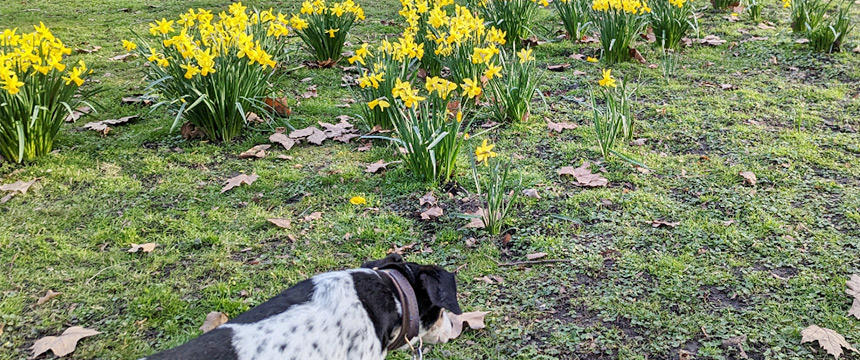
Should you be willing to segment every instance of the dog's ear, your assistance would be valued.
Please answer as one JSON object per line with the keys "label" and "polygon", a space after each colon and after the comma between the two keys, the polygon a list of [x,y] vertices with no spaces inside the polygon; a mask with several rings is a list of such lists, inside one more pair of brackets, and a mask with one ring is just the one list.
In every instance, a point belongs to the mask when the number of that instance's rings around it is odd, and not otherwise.
{"label": "dog's ear", "polygon": [[379,260],[370,261],[366,262],[361,265],[362,268],[377,269],[381,269],[387,266],[395,264],[403,264],[403,259],[401,255],[394,253],[388,255],[384,258]]}
{"label": "dog's ear", "polygon": [[419,270],[419,279],[422,285],[425,289],[432,304],[448,310],[458,315],[462,313],[457,300],[456,278],[453,274],[437,266],[422,266]]}

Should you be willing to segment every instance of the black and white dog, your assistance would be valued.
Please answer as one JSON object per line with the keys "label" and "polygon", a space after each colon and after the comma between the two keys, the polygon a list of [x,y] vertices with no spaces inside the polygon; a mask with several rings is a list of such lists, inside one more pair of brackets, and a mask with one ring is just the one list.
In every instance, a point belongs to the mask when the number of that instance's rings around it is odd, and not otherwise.
{"label": "black and white dog", "polygon": [[432,343],[439,338],[448,339],[433,332],[444,331],[443,308],[460,315],[454,274],[439,267],[406,262],[398,255],[392,254],[383,259],[364,263],[361,268],[320,274],[297,284],[264,303],[241,314],[230,321],[180,346],[145,358],[149,360],[171,359],[244,360],[290,359],[367,360],[384,359],[388,350],[401,348],[420,339],[426,343]]}

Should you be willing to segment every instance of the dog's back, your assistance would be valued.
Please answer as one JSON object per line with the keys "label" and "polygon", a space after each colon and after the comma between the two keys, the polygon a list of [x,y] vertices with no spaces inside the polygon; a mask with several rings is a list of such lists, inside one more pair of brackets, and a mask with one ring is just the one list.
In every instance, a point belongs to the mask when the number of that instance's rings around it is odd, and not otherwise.
{"label": "dog's back", "polygon": [[321,274],[299,283],[266,302],[244,313],[221,326],[196,338],[181,346],[150,356],[146,360],[175,359],[210,359],[215,360],[270,359],[380,359],[385,354],[376,335],[374,325],[370,320],[356,290],[354,276],[367,274],[378,276],[370,269],[354,269]]}

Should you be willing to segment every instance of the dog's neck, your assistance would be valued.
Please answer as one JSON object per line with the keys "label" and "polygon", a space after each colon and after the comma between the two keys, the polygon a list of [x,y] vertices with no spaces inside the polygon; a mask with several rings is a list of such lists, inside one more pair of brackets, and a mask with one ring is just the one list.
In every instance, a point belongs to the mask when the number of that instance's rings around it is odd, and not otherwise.
{"label": "dog's neck", "polygon": [[399,348],[418,336],[420,317],[416,295],[412,286],[405,276],[397,270],[391,269],[377,270],[383,278],[390,280],[392,290],[396,296],[400,304],[401,312],[401,321],[397,334],[389,344],[387,350],[393,350]]}

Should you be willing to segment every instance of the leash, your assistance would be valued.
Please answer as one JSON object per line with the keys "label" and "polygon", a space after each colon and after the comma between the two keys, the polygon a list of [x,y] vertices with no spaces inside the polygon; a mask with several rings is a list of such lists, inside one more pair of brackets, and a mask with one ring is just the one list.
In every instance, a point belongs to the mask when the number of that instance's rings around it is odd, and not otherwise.
{"label": "leash", "polygon": [[387,350],[393,350],[408,344],[413,353],[413,360],[418,353],[419,359],[424,357],[421,353],[422,342],[417,351],[417,353],[410,340],[418,336],[419,330],[419,313],[416,296],[412,287],[408,280],[399,271],[392,269],[376,270],[392,281],[397,292],[398,298],[401,304],[402,319],[400,331],[393,341],[388,345]]}

